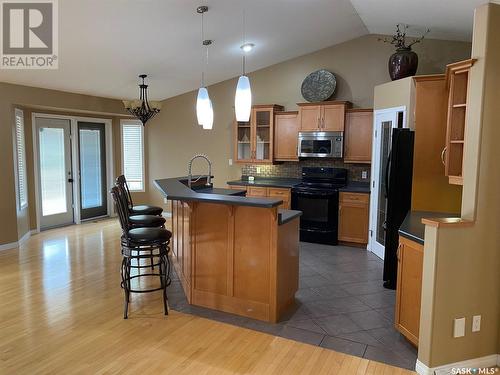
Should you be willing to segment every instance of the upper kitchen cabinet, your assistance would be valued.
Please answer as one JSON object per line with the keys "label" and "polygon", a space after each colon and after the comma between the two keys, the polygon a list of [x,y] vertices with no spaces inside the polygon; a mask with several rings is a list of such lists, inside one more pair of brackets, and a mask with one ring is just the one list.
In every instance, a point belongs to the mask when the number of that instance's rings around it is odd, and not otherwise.
{"label": "upper kitchen cabinet", "polygon": [[283,111],[283,107],[276,105],[254,105],[252,109],[250,120],[249,122],[236,122],[235,139],[235,161],[238,163],[252,163],[267,164],[273,163],[274,157],[273,151],[274,139],[274,122],[275,112]]}
{"label": "upper kitchen cabinet", "polygon": [[467,95],[469,79],[469,71],[475,60],[467,60],[448,65],[446,71],[446,75],[448,91],[447,125],[446,144],[442,154],[442,158],[445,165],[445,173],[449,180],[450,184],[463,185],[463,163],[466,121],[467,105]]}
{"label": "upper kitchen cabinet", "polygon": [[298,114],[297,110],[292,112],[277,112],[275,115],[275,124],[274,147],[274,159],[277,161],[298,161],[298,135],[299,127]]}
{"label": "upper kitchen cabinet", "polygon": [[344,138],[344,163],[365,163],[370,164],[372,156],[373,119],[373,109],[348,109],[346,115]]}
{"label": "upper kitchen cabinet", "polygon": [[313,103],[299,103],[299,115],[300,131],[344,131],[345,115],[347,109],[351,107],[351,103],[346,101],[327,101],[329,102]]}

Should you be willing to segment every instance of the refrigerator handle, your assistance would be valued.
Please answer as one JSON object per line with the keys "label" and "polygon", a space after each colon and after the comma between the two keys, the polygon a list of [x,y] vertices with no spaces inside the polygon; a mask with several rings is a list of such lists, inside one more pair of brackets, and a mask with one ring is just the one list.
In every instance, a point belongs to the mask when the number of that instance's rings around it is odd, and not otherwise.
{"label": "refrigerator handle", "polygon": [[389,153],[386,163],[385,178],[385,197],[388,198],[389,194],[389,170],[391,162],[392,149]]}

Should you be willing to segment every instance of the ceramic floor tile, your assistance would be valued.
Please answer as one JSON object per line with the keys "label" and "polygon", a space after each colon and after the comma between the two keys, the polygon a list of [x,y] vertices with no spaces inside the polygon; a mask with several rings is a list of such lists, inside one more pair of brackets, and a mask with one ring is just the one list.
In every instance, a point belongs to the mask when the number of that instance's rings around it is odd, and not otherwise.
{"label": "ceramic floor tile", "polygon": [[395,292],[388,290],[382,292],[371,294],[363,295],[359,295],[358,298],[364,303],[374,309],[379,309],[383,308],[392,307],[395,305]]}
{"label": "ceramic floor tile", "polygon": [[398,352],[377,347],[368,346],[364,354],[364,358],[381,362],[395,366],[413,370],[415,369],[416,359],[412,360],[405,358],[401,357]]}
{"label": "ceramic floor tile", "polygon": [[367,345],[360,343],[340,338],[334,337],[326,336],[321,343],[320,346],[326,348],[334,350],[340,352],[360,357],[364,355]]}
{"label": "ceramic floor tile", "polygon": [[351,320],[364,330],[368,330],[372,329],[388,327],[392,326],[392,323],[388,320],[381,314],[376,311],[372,310],[357,312],[346,314]]}
{"label": "ceramic floor tile", "polygon": [[346,315],[336,315],[334,316],[326,317],[324,318],[314,319],[314,322],[318,325],[324,330],[331,336],[337,336],[341,334],[348,333],[357,332],[363,330]]}

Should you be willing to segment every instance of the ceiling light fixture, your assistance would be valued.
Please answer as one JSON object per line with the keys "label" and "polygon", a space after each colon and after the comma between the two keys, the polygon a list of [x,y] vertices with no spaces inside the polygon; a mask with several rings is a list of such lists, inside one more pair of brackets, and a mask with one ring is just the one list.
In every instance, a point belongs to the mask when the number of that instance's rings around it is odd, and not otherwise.
{"label": "ceiling light fixture", "polygon": [[[251,109],[252,103],[252,96],[250,82],[248,77],[245,73],[246,56],[243,52],[242,61],[242,74],[238,80],[235,97],[235,108],[236,120],[240,122],[248,122],[250,118]],[[245,46],[249,46],[251,50],[250,43],[246,43],[245,16],[245,10],[243,10],[243,42],[242,49],[245,53]]]}
{"label": "ceiling light fixture", "polygon": [[208,66],[208,48],[212,43],[213,41],[208,39],[204,40],[204,15],[208,10],[208,6],[199,6],[196,13],[201,14],[201,34],[202,46],[206,48],[205,63],[202,56],[202,63],[201,84],[198,91],[196,107],[197,120],[199,125],[208,130],[213,128],[213,110],[212,103],[209,96],[207,88],[205,86],[205,70]]}
{"label": "ceiling light fixture", "polygon": [[255,44],[251,43],[246,43],[239,47],[246,53],[249,53],[255,46]]}
{"label": "ceiling light fixture", "polygon": [[146,74],[142,74],[138,76],[143,82],[139,84],[140,92],[140,100],[123,100],[124,107],[127,111],[142,122],[143,126],[145,125],[147,121],[160,112],[161,107],[161,103],[157,101],[148,102],[148,87],[145,83]]}

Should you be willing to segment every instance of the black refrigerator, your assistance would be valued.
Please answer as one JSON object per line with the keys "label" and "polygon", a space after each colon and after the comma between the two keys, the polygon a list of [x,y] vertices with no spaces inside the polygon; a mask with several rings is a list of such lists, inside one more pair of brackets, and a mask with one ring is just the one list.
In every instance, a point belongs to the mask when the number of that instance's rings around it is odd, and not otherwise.
{"label": "black refrigerator", "polygon": [[407,129],[394,128],[392,135],[392,147],[387,160],[385,180],[386,196],[387,200],[386,219],[384,224],[385,230],[385,242],[384,265],[383,275],[384,285],[386,288],[395,289],[397,280],[397,251],[399,244],[399,236],[398,231],[408,212],[411,208],[412,183],[413,165],[414,131]]}

